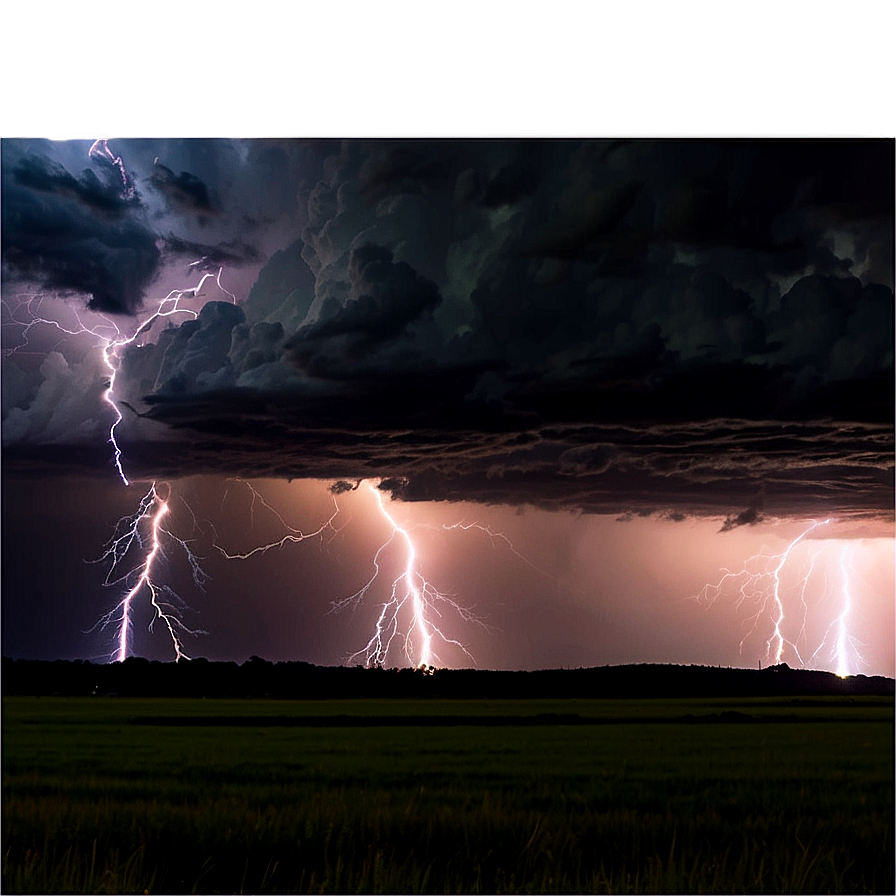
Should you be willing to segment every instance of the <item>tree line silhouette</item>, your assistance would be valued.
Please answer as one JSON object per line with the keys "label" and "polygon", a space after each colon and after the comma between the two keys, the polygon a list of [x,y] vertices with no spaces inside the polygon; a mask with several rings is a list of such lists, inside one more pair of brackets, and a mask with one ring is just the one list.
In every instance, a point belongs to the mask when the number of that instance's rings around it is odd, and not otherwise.
{"label": "tree line silhouette", "polygon": [[894,678],[858,675],[842,678],[830,672],[792,669],[785,664],[754,670],[691,665],[647,664],[530,671],[504,671],[468,669],[319,666],[303,662],[270,662],[254,655],[243,663],[211,661],[201,658],[175,663],[131,657],[120,663],[96,663],[80,660],[35,661],[2,657],[2,695],[88,695],[218,697],[263,697],[289,699],[369,698],[572,698],[737,697],[788,696],[894,696]]}

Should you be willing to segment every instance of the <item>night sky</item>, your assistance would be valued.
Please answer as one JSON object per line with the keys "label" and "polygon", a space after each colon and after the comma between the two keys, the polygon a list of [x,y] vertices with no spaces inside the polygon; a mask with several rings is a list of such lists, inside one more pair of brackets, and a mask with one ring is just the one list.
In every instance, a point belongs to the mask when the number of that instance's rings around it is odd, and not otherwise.
{"label": "night sky", "polygon": [[[116,621],[96,626],[135,581],[109,576],[109,562],[96,562],[154,481],[168,503],[163,550],[151,575],[165,606],[195,634],[180,634],[186,655],[241,661],[252,655],[325,664],[365,662],[364,650],[407,554],[398,535],[379,556],[381,575],[355,604],[332,611],[372,579],[376,553],[393,531],[374,493],[416,547],[418,569],[438,592],[429,618],[447,637],[432,640],[436,665],[514,669],[662,661],[754,667],[775,662],[775,627],[787,664],[854,673],[894,675],[894,216],[894,141],[887,139],[113,139],[91,152],[94,140],[2,140],[2,651],[13,657],[110,659],[115,653]],[[132,337],[171,291],[191,291],[207,273],[202,289],[115,353],[114,394],[126,487],[115,468],[103,340]],[[135,599],[129,653],[167,661],[175,657],[165,620],[155,619],[146,587]],[[228,558],[289,535],[292,541],[242,560]],[[145,552],[135,541],[119,573],[138,567]],[[195,579],[184,548],[197,557],[207,578]],[[408,664],[394,641],[386,665]]]}

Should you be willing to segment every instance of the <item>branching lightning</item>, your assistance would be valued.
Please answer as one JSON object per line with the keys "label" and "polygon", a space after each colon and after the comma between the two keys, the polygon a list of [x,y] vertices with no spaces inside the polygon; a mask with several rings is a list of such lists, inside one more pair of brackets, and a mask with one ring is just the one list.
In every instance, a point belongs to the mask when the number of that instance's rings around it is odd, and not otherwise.
{"label": "branching lightning", "polygon": [[[187,290],[174,290],[161,300],[157,309],[142,321],[132,335],[125,335],[113,320],[103,314],[97,314],[98,322],[91,325],[86,324],[77,312],[73,312],[77,325],[65,325],[53,317],[45,317],[41,309],[46,297],[40,294],[31,296],[15,309],[8,308],[12,323],[21,327],[19,344],[4,351],[7,355],[16,353],[28,347],[31,330],[40,325],[48,326],[60,332],[64,336],[91,336],[97,339],[103,362],[110,377],[102,397],[113,413],[114,419],[109,429],[109,441],[113,449],[113,458],[119,477],[126,486],[130,484],[124,471],[122,463],[122,453],[116,437],[116,429],[124,418],[115,397],[115,385],[123,350],[145,336],[158,320],[176,315],[185,315],[195,318],[198,313],[191,309],[180,307],[180,300],[199,296],[202,285],[213,274],[205,273],[195,288]],[[28,320],[21,320],[22,308]]]}
{"label": "branching lightning", "polygon": [[[134,584],[113,612],[119,612],[118,648],[115,659],[122,662],[127,656],[130,644],[131,615],[132,603],[141,591],[148,590],[155,614],[149,628],[157,619],[163,622],[170,636],[177,661],[187,657],[177,630],[191,634],[197,634],[184,626],[169,600],[162,599],[164,594],[176,600],[177,596],[170,588],[157,586],[152,579],[153,568],[162,550],[160,535],[165,534],[183,548],[193,571],[194,581],[200,586],[204,580],[204,575],[195,556],[183,541],[161,527],[161,523],[169,509],[168,501],[160,498],[154,481],[150,490],[141,502],[140,511],[134,518],[127,541],[128,545],[139,535],[138,526],[144,519],[151,518],[151,535],[148,549]],[[203,275],[196,287],[189,290],[173,290],[161,302],[157,310],[146,319],[130,337],[122,337],[116,326],[117,337],[104,340],[102,351],[103,360],[109,372],[109,383],[103,394],[103,399],[113,411],[115,418],[109,429],[109,442],[112,446],[115,466],[124,485],[130,485],[122,463],[122,452],[116,437],[116,429],[124,417],[115,399],[115,384],[123,349],[148,332],[158,319],[182,313],[195,318],[197,312],[179,307],[179,300],[199,296],[202,285],[211,274]],[[117,567],[118,555],[113,549],[113,570]]]}
{"label": "branching lightning", "polygon": [[[347,656],[346,663],[362,659],[367,666],[381,666],[400,657],[411,666],[429,668],[439,661],[438,647],[450,646],[463,652],[471,661],[475,661],[465,645],[445,632],[443,611],[447,611],[465,623],[485,624],[474,613],[435,587],[422,573],[411,529],[398,523],[385,504],[382,490],[370,481],[364,481],[364,490],[373,497],[376,511],[388,527],[389,535],[375,552],[372,561],[373,571],[366,583],[350,596],[331,602],[331,614],[357,608],[374,588],[384,573],[388,553],[396,554],[400,570],[388,587],[388,596],[381,605],[371,637],[361,649]],[[336,496],[344,491],[357,491],[362,482],[349,486],[341,481],[330,488],[335,508],[329,518],[312,532],[291,527],[250,483],[244,482],[252,494],[251,514],[257,504],[274,515],[287,532],[281,537],[243,552],[230,551],[216,544],[217,551],[230,560],[243,560],[310,539],[324,537],[328,531],[335,536],[346,524],[337,527],[336,520],[340,512]],[[503,541],[517,557],[529,563],[505,536],[477,523],[458,523],[439,527],[443,530],[481,531],[494,540]]]}
{"label": "branching lightning", "polygon": [[[201,289],[206,280],[213,276],[209,273],[204,273],[195,287],[185,290],[172,290],[160,303],[159,308],[141,324],[132,336],[122,337],[119,331],[116,338],[106,340],[103,349],[103,359],[110,374],[109,384],[103,396],[117,417],[110,428],[110,442],[113,446],[116,467],[124,484],[129,485],[121,464],[121,452],[115,437],[115,430],[123,417],[114,397],[115,380],[119,367],[122,350],[133,343],[149,331],[157,320],[179,314],[185,314],[196,319],[198,315],[194,310],[180,307],[178,303],[182,300],[202,297]],[[215,280],[220,285],[221,268]],[[231,292],[224,290],[229,295],[236,301]]]}
{"label": "branching lightning", "polygon": [[[338,612],[350,606],[357,606],[378,579],[381,571],[380,560],[382,555],[394,541],[403,548],[404,560],[402,570],[391,583],[390,596],[382,605],[373,634],[365,646],[347,658],[351,661],[364,657],[365,665],[385,665],[394,642],[409,663],[417,667],[429,667],[439,659],[434,647],[435,641],[458,648],[472,660],[472,656],[462,642],[445,634],[440,626],[442,615],[439,605],[449,608],[465,622],[481,622],[470,611],[433,586],[421,573],[418,564],[417,551],[408,529],[399,525],[384,504],[382,491],[370,482],[364,483],[375,497],[378,510],[391,529],[390,535],[377,551],[373,559],[374,571],[367,583],[354,594],[332,604],[332,612]],[[402,615],[408,615],[410,624],[402,628]],[[474,525],[461,528],[484,528]]]}
{"label": "branching lightning", "polygon": [[[102,555],[96,562],[110,561],[104,584],[111,586],[124,585],[129,589],[114,608],[100,619],[97,625],[103,630],[114,622],[117,626],[115,660],[122,661],[127,658],[131,645],[133,604],[142,591],[147,591],[154,614],[149,628],[158,620],[165,625],[175,650],[176,660],[190,659],[184,651],[180,635],[184,633],[194,635],[202,632],[186,628],[173,603],[182,603],[175,592],[168,586],[156,583],[153,578],[153,571],[160,557],[164,556],[163,536],[181,547],[191,567],[195,584],[201,589],[207,579],[198,561],[185,540],[174,535],[162,525],[170,510],[170,494],[163,498],[153,483],[134,514],[119,520],[114,533]],[[121,572],[133,545],[144,554],[137,565]]]}
{"label": "branching lightning", "polygon": [[484,526],[475,522],[461,522],[452,524],[443,524],[440,528],[444,531],[468,531],[475,530],[481,532],[489,537],[493,543],[501,540],[517,558],[545,577],[553,579],[552,575],[544,570],[518,551],[510,540],[504,533],[493,531],[490,526]]}
{"label": "branching lightning", "polygon": [[834,660],[836,674],[842,677],[848,676],[864,665],[858,640],[849,634],[848,624],[854,608],[854,584],[860,577],[853,565],[853,545],[845,543],[840,546],[837,559],[836,579],[840,596],[840,611],[827,628],[820,644],[810,659],[826,658]]}
{"label": "branching lightning", "polygon": [[[179,545],[190,564],[196,584],[201,587],[205,578],[198,560],[185,541],[176,537],[164,524],[170,513],[171,490],[166,485],[164,498],[157,483],[153,482],[133,515],[121,519],[100,560],[110,563],[104,585],[127,587],[127,591],[115,607],[98,621],[98,627],[117,626],[114,660],[123,661],[131,651],[134,603],[145,593],[154,612],[152,624],[161,620],[170,636],[177,661],[186,658],[181,635],[194,633],[183,624],[175,604],[182,603],[173,590],[157,581],[157,569],[167,543]],[[450,609],[466,622],[477,621],[473,614],[436,588],[420,572],[415,544],[408,529],[399,525],[386,508],[380,490],[368,483],[379,513],[389,527],[390,535],[373,557],[374,572],[368,582],[351,597],[333,603],[334,612],[359,603],[372,588],[380,575],[380,560],[391,545],[397,545],[405,557],[402,570],[392,583],[390,596],[382,605],[374,633],[365,647],[349,659],[364,655],[367,665],[385,663],[392,647],[400,645],[403,656],[413,665],[429,666],[438,659],[435,642],[456,647],[471,656],[464,645],[441,630],[442,609]],[[207,270],[207,257],[187,266],[204,272],[194,287],[172,290],[131,334],[123,332],[116,322],[105,315],[93,315],[97,323],[88,324],[74,311],[76,324],[67,326],[42,311],[43,295],[32,296],[13,310],[4,302],[11,324],[21,328],[19,344],[11,352],[26,348],[33,328],[42,325],[57,329],[62,337],[88,335],[95,339],[109,378],[101,397],[113,416],[107,432],[114,465],[122,484],[130,486],[118,433],[124,417],[116,388],[124,350],[147,336],[156,321],[176,315],[199,316],[180,302],[203,297],[202,289],[210,278],[236,304],[236,296],[223,286],[221,266],[215,274]],[[280,539],[243,552],[229,552],[215,542],[216,549],[229,560],[245,560],[273,549],[338,532],[335,522],[340,510],[333,490],[334,509],[329,518],[313,531],[304,532],[289,525],[248,482],[252,495],[251,514],[257,503],[270,511],[287,531]],[[121,157],[114,154],[104,138],[92,143],[87,155],[114,165],[121,175],[121,198],[132,199],[136,191]],[[445,530],[474,528],[505,542],[514,554],[524,560],[505,536],[474,523],[445,526]],[[134,565],[129,558],[138,552],[141,560]]]}
{"label": "branching lightning", "polygon": [[[206,579],[198,559],[184,541],[162,525],[170,510],[171,492],[168,486],[165,498],[160,493],[157,483],[153,482],[133,515],[120,519],[101,559],[110,563],[104,585],[124,585],[128,590],[116,606],[95,625],[103,630],[114,622],[117,626],[115,660],[126,660],[131,647],[134,603],[143,592],[147,593],[153,612],[150,628],[159,620],[163,623],[171,639],[176,659],[188,659],[181,638],[181,634],[200,634],[185,627],[175,605],[183,602],[169,586],[159,584],[154,577],[158,563],[165,554],[164,542],[181,546],[191,568],[195,584],[201,589]],[[207,280],[213,278],[220,289],[236,304],[236,297],[220,283],[223,268],[219,267],[216,274],[205,272],[193,288],[172,290],[160,301],[156,310],[142,320],[132,334],[128,335],[109,317],[96,313],[97,323],[89,325],[74,311],[76,325],[65,325],[40,311],[45,296],[33,295],[13,309],[4,301],[10,319],[4,323],[21,327],[19,344],[4,353],[11,354],[27,347],[32,329],[39,325],[51,326],[65,336],[89,335],[96,338],[109,379],[101,397],[114,416],[107,432],[117,474],[125,486],[131,485],[124,467],[122,450],[116,433],[124,417],[116,393],[116,382],[124,350],[147,335],[158,320],[176,315],[198,316],[197,311],[180,306],[181,301],[198,298]],[[98,139],[87,152],[90,158],[104,159],[118,169],[122,180],[121,197],[126,200],[133,198],[135,189],[121,157],[112,152],[106,139]],[[140,562],[122,571],[133,551],[143,552]],[[188,266],[193,267],[207,260],[203,259]]]}
{"label": "branching lightning", "polygon": [[837,674],[841,676],[850,675],[849,659],[848,655],[850,643],[847,625],[852,606],[851,584],[847,562],[847,549],[844,545],[840,557],[840,570],[842,577],[842,586],[843,600],[841,612],[837,620],[837,638],[836,642]]}
{"label": "branching lightning", "polygon": [[[738,570],[723,569],[724,574],[717,582],[705,584],[695,598],[703,605],[711,605],[725,593],[734,592],[736,608],[746,605],[753,610],[744,623],[744,634],[739,644],[739,651],[743,651],[745,642],[764,624],[771,628],[759,658],[776,665],[781,663],[789,650],[800,666],[819,661],[832,662],[838,675],[845,676],[853,673],[861,662],[856,640],[849,635],[848,624],[853,604],[852,590],[855,573],[850,562],[850,545],[829,540],[809,553],[809,557],[799,562],[795,557],[796,547],[814,531],[831,523],[831,518],[821,521],[814,521],[787,544],[783,551],[773,554],[761,552],[750,556]],[[817,647],[804,662],[803,653],[807,653],[807,619],[810,612],[810,601],[817,606],[823,596],[829,598],[840,608]],[[796,594],[798,601],[796,635],[789,639],[785,633],[796,628],[790,617],[795,614],[787,609]],[[837,549],[836,575],[832,575],[830,556],[835,545]]]}
{"label": "branching lightning", "polygon": [[89,158],[102,158],[107,160],[118,169],[122,180],[122,187],[121,198],[130,200],[134,195],[134,189],[126,170],[121,156],[115,156],[109,148],[107,139],[102,138],[95,141],[88,151]]}
{"label": "branching lightning", "polygon": [[215,547],[224,557],[230,560],[246,560],[253,556],[266,553],[276,548],[283,548],[286,544],[297,543],[322,536],[327,530],[335,534],[340,530],[334,526],[334,522],[340,511],[335,495],[333,495],[334,510],[330,517],[314,531],[304,532],[293,527],[285,521],[280,513],[270,506],[257,489],[245,480],[239,480],[249,489],[252,496],[252,501],[250,507],[250,516],[254,518],[255,503],[260,503],[263,507],[274,515],[277,519],[288,531],[283,537],[278,540],[258,546],[245,552],[230,553],[216,543]]}
{"label": "branching lightning", "polygon": [[785,618],[785,611],[781,593],[781,572],[796,545],[811,532],[819,526],[830,524],[830,519],[822,522],[813,522],[808,528],[797,537],[791,541],[780,557],[772,572],[773,585],[772,590],[772,597],[774,629],[766,644],[766,655],[769,656],[772,652],[772,645],[774,644],[775,663],[780,663],[783,655],[785,640],[781,628]]}

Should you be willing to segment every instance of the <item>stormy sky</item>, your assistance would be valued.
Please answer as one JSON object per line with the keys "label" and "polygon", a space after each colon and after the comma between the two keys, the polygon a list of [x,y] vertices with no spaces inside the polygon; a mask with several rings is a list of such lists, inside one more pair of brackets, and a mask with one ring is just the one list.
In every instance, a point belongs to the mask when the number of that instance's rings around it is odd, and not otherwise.
{"label": "stormy sky", "polygon": [[[172,496],[172,533],[192,545],[211,578],[195,590],[172,550],[166,573],[206,634],[188,637],[192,655],[342,661],[365,643],[380,604],[374,593],[354,612],[327,615],[330,604],[362,587],[389,528],[365,491],[333,483],[376,482],[401,525],[412,526],[431,579],[485,623],[446,622],[480,665],[510,668],[652,661],[750,665],[767,658],[770,614],[742,607],[735,587],[710,606],[687,599],[755,553],[777,555],[813,521],[832,520],[803,541],[787,569],[788,662],[834,669],[834,624],[850,591],[851,670],[893,674],[893,140],[885,139],[111,139],[106,143],[11,138],[2,140],[3,440],[3,651],[12,655],[101,657],[111,632],[88,629],[117,599],[95,559],[153,480],[165,484]],[[103,339],[131,336],[175,289],[183,312],[156,321],[116,355],[114,397],[123,417],[116,432],[130,489],[114,469]],[[329,518],[335,497],[340,514],[322,536],[238,562],[222,556],[281,538],[286,525],[313,532]],[[133,652],[167,658],[163,631],[146,632],[151,612],[135,630]],[[467,664],[470,657],[445,644],[446,664]],[[475,521],[504,536],[443,526]]]}

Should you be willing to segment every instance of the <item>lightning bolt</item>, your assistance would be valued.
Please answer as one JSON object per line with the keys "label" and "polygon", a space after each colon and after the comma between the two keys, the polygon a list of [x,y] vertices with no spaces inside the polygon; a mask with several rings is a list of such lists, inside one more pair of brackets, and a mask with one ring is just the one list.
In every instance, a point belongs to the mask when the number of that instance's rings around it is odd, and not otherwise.
{"label": "lightning bolt", "polygon": [[122,180],[122,187],[121,198],[129,200],[134,196],[134,189],[126,170],[122,158],[116,155],[109,149],[107,139],[102,138],[95,141],[88,151],[89,158],[102,158],[107,160],[119,170]]}
{"label": "lightning bolt", "polygon": [[[122,464],[122,452],[116,437],[116,429],[123,420],[123,416],[115,398],[115,384],[120,364],[123,349],[132,344],[143,335],[147,334],[157,320],[177,314],[186,314],[196,319],[198,312],[179,307],[178,302],[183,298],[196,296],[204,280],[210,275],[206,274],[195,289],[187,291],[174,290],[160,302],[159,308],[146,319],[131,336],[122,337],[116,325],[117,338],[107,338],[103,340],[102,353],[103,361],[109,373],[109,383],[103,394],[103,399],[113,411],[115,418],[109,429],[109,442],[113,448],[115,465],[124,486],[130,485]],[[94,336],[101,336],[97,331],[88,329]]]}
{"label": "lightning bolt", "polygon": [[[114,321],[102,314],[95,314],[99,321],[91,325],[85,323],[77,312],[72,311],[77,325],[65,325],[55,318],[43,316],[42,306],[46,298],[43,294],[33,295],[15,309],[6,304],[12,323],[21,326],[20,343],[3,351],[5,355],[14,354],[25,349],[29,344],[31,330],[40,324],[60,331],[61,337],[89,335],[97,339],[103,363],[109,375],[108,383],[102,395],[103,400],[111,409],[114,419],[109,429],[109,441],[113,449],[113,460],[118,474],[124,485],[130,485],[122,464],[122,454],[115,432],[124,418],[115,398],[115,386],[123,350],[145,336],[158,320],[176,315],[185,315],[195,318],[199,315],[191,309],[180,307],[179,300],[198,296],[202,285],[212,274],[206,273],[197,286],[189,290],[174,290],[161,300],[157,309],[142,321],[132,335],[125,335]],[[20,320],[23,307],[28,317],[26,321]]]}
{"label": "lightning bolt", "polygon": [[[183,603],[169,586],[157,584],[153,578],[153,571],[159,559],[164,556],[163,536],[182,548],[191,567],[194,581],[201,590],[207,578],[187,542],[176,536],[162,525],[170,510],[170,494],[162,498],[154,482],[141,500],[137,511],[133,515],[119,519],[113,536],[102,555],[96,562],[109,561],[110,565],[103,585],[116,586],[124,583],[128,590],[115,607],[101,618],[94,628],[104,629],[114,622],[117,626],[116,649],[112,658],[120,662],[127,658],[131,646],[133,604],[143,590],[147,591],[154,614],[150,623],[150,630],[158,620],[164,624],[174,647],[176,660],[189,659],[183,648],[181,634],[199,635],[202,631],[187,629],[174,606],[174,602]],[[122,574],[121,569],[135,544],[138,551],[144,551],[142,561]]]}
{"label": "lightning bolt", "polygon": [[[169,634],[177,660],[188,659],[180,635],[202,633],[187,628],[178,614],[174,603],[183,603],[171,588],[156,581],[153,573],[164,554],[164,542],[180,545],[191,567],[194,583],[202,589],[206,578],[198,559],[185,541],[164,527],[163,522],[170,512],[171,488],[166,485],[167,494],[163,497],[154,481],[133,515],[118,520],[113,537],[99,561],[108,561],[110,565],[103,585],[124,585],[128,590],[116,606],[93,627],[103,629],[115,622],[117,626],[115,661],[125,660],[131,647],[134,603],[143,592],[148,593],[153,616],[149,627],[160,621]],[[122,450],[116,433],[124,418],[116,394],[116,383],[124,350],[147,336],[157,321],[177,315],[198,316],[198,312],[180,305],[181,301],[198,298],[204,295],[201,291],[207,280],[213,277],[218,287],[236,303],[236,297],[220,283],[223,268],[219,267],[216,274],[205,272],[193,288],[171,290],[129,336],[106,315],[97,314],[98,322],[90,326],[74,311],[76,325],[68,326],[42,313],[43,295],[34,295],[14,309],[4,302],[12,324],[22,327],[19,344],[3,353],[10,354],[28,347],[31,330],[39,324],[55,328],[63,337],[89,335],[96,339],[103,363],[108,373],[108,383],[102,395],[103,402],[110,408],[113,418],[108,431],[108,441],[112,449],[112,459],[121,482],[128,488],[131,484],[124,467]],[[88,150],[88,157],[105,159],[118,169],[122,180],[122,199],[134,197],[134,187],[121,158],[112,152],[106,139],[98,139]],[[121,569],[134,549],[143,551],[142,561],[122,574]],[[201,263],[203,259],[188,266],[193,267]],[[22,308],[27,318],[22,320]]]}
{"label": "lightning bolt", "polygon": [[[374,571],[367,583],[353,595],[333,603],[331,612],[338,612],[349,606],[357,606],[379,578],[381,556],[394,541],[403,548],[404,560],[402,570],[392,581],[389,597],[382,605],[371,637],[365,646],[348,657],[349,663],[363,656],[366,666],[381,666],[385,664],[394,642],[409,663],[418,668],[427,668],[440,659],[433,648],[435,641],[458,648],[472,660],[472,656],[463,643],[443,633],[437,620],[441,619],[440,605],[448,607],[465,622],[482,622],[476,616],[436,588],[424,577],[419,568],[416,548],[408,529],[400,525],[386,508],[381,490],[369,481],[364,484],[375,497],[377,508],[391,530],[389,537],[378,549],[373,559]],[[401,620],[403,615],[409,616],[409,625],[404,629]]]}
{"label": "lightning bolt", "polygon": [[484,526],[476,522],[459,522],[451,524],[443,524],[440,528],[444,531],[468,531],[475,530],[481,532],[490,538],[493,544],[496,540],[503,542],[510,551],[521,561],[545,577],[556,581],[556,577],[544,570],[524,555],[518,551],[510,540],[504,533],[493,531],[490,526]]}
{"label": "lightning bolt", "polygon": [[[773,571],[772,599],[774,620],[774,630],[766,645],[766,655],[770,656],[772,649],[772,644],[775,644],[774,655],[776,664],[780,663],[783,655],[785,640],[781,630],[785,617],[785,610],[781,595],[781,571],[786,564],[795,546],[819,526],[828,524],[832,521],[829,519],[822,522],[813,521],[807,529],[789,543],[786,549],[780,556],[779,561]],[[791,645],[796,649],[795,645]]]}
{"label": "lightning bolt", "polygon": [[[126,587],[126,591],[115,607],[102,617],[94,627],[116,626],[114,660],[125,661],[132,646],[134,605],[146,593],[153,611],[150,627],[161,621],[170,636],[177,661],[188,658],[182,642],[182,634],[201,634],[184,626],[175,604],[182,603],[172,588],[158,582],[158,567],[165,554],[165,544],[180,545],[191,567],[195,584],[201,589],[206,578],[199,562],[186,541],[173,534],[164,524],[170,517],[171,485],[152,482],[133,514],[120,519],[98,562],[110,563],[103,585]],[[484,623],[429,582],[420,570],[416,546],[409,529],[399,524],[386,507],[381,490],[368,482],[367,487],[391,533],[373,557],[374,574],[357,593],[333,604],[333,612],[359,603],[379,579],[381,558],[392,544],[404,555],[401,572],[392,580],[390,597],[382,604],[373,634],[365,647],[350,656],[352,660],[364,655],[367,665],[384,665],[394,645],[413,666],[429,668],[438,659],[435,643],[454,646],[473,659],[463,643],[445,634],[441,627],[442,609],[450,609],[466,622]],[[32,329],[39,325],[51,327],[60,332],[60,338],[88,335],[96,339],[109,380],[101,396],[113,418],[107,431],[113,464],[124,487],[131,487],[117,433],[124,418],[116,388],[125,349],[147,337],[156,321],[179,314],[197,318],[199,313],[179,303],[202,297],[204,284],[213,277],[218,288],[236,304],[238,298],[221,283],[223,267],[213,274],[208,269],[208,256],[188,264],[188,269],[206,270],[194,287],[172,290],[131,334],[124,333],[112,319],[98,313],[98,323],[88,324],[74,311],[76,326],[67,326],[40,310],[45,298],[38,293],[13,310],[3,301],[12,324],[21,327],[20,344],[4,352],[8,354],[27,348]],[[287,531],[279,540],[239,553],[228,552],[215,542],[215,547],[226,559],[245,560],[276,548],[340,531],[334,524],[340,510],[333,491],[334,513],[314,531],[307,532],[291,527],[254,487],[247,483],[252,495],[251,514],[257,503],[274,514]],[[135,187],[122,158],[111,150],[106,139],[98,139],[90,146],[87,157],[110,163],[121,176],[121,199],[130,200],[135,196]],[[517,557],[537,568],[521,555],[504,535],[476,523],[458,523],[442,529],[479,530],[495,541],[502,540]],[[133,566],[128,562],[135,552],[142,558]],[[27,317],[22,321],[20,312],[23,308]]]}
{"label": "lightning bolt", "polygon": [[[60,332],[60,340],[53,346],[54,350],[68,336],[78,336],[87,334],[99,337],[103,345],[111,336],[102,336],[100,332],[119,333],[117,326],[103,315],[97,315],[102,321],[92,327],[85,325],[77,311],[70,309],[76,321],[76,326],[67,326],[54,317],[44,317],[42,306],[48,298],[44,293],[28,294],[26,300],[20,302],[14,309],[5,298],[2,303],[7,312],[8,320],[4,320],[4,326],[14,326],[20,328],[19,337],[21,341],[17,345],[3,349],[3,355],[8,356],[25,351],[30,344],[30,334],[32,329],[39,325],[45,325]],[[23,314],[27,319],[21,320]]]}
{"label": "lightning bolt", "polygon": [[[485,623],[472,612],[435,587],[421,572],[417,549],[410,528],[400,524],[385,505],[382,491],[371,481],[358,481],[353,487],[341,481],[330,487],[334,510],[329,518],[312,531],[301,530],[292,526],[271,506],[251,483],[236,480],[249,489],[251,495],[250,514],[253,518],[257,505],[274,516],[287,531],[283,536],[245,551],[229,550],[216,543],[215,547],[221,555],[230,560],[245,560],[310,539],[321,539],[328,531],[335,537],[347,523],[337,527],[336,520],[341,511],[336,496],[346,491],[356,491],[363,484],[367,494],[372,496],[377,513],[386,524],[390,534],[374,553],[372,561],[373,570],[367,582],[352,595],[332,602],[330,614],[358,607],[384,574],[387,554],[397,552],[400,570],[391,582],[387,599],[381,605],[373,633],[363,648],[347,656],[346,663],[362,658],[366,666],[383,666],[392,657],[400,654],[410,666],[431,668],[435,662],[441,662],[436,647],[451,646],[463,652],[470,660],[476,662],[464,644],[444,632],[443,611],[449,611],[466,623],[475,623],[487,629]],[[514,554],[525,561],[506,536],[477,523],[458,523],[435,528],[446,530],[481,531],[494,540],[503,541]]]}
{"label": "lightning bolt", "polygon": [[[772,632],[766,640],[763,658],[775,664],[781,663],[789,647],[801,667],[805,665],[799,646],[806,638],[806,626],[809,609],[807,594],[826,594],[832,590],[831,577],[826,567],[823,576],[816,574],[820,557],[831,554],[827,546],[817,549],[811,556],[807,567],[800,571],[794,559],[796,547],[814,531],[831,523],[831,519],[814,521],[787,544],[783,551],[776,554],[758,553],[750,556],[738,570],[725,570],[718,582],[705,584],[695,599],[703,605],[711,605],[724,593],[734,591],[736,609],[747,603],[754,610],[744,623],[746,631],[739,644],[741,653],[747,640],[756,631],[762,619],[767,619]],[[848,622],[853,605],[852,584],[855,573],[849,560],[850,546],[843,544],[838,551],[837,599],[840,609],[818,646],[809,658],[809,663],[820,659],[826,647],[830,651],[838,675],[850,675],[850,653],[857,653],[855,640],[849,635]],[[800,613],[799,633],[793,641],[785,636],[789,614],[786,608],[790,594],[798,589]],[[786,587],[783,580],[786,570],[788,576],[797,576],[797,586]]]}
{"label": "lightning bolt", "polygon": [[[151,535],[148,549],[134,584],[113,612],[120,611],[120,619],[116,659],[122,662],[127,656],[130,640],[132,602],[142,590],[148,590],[155,613],[149,629],[156,620],[161,620],[169,633],[177,661],[190,658],[184,652],[178,629],[190,634],[198,634],[184,626],[169,602],[162,599],[162,593],[177,597],[171,589],[158,587],[151,578],[155,562],[162,552],[160,537],[161,532],[182,546],[193,570],[194,581],[199,585],[203,577],[198,561],[185,542],[161,527],[162,521],[169,511],[168,501],[159,497],[154,481],[140,505],[141,511],[135,516],[127,538],[128,545],[137,538],[137,528],[144,519],[151,518]],[[124,418],[115,398],[115,386],[123,350],[149,332],[156,320],[183,313],[196,318],[197,312],[179,307],[180,299],[197,297],[203,284],[210,274],[204,274],[195,288],[188,290],[173,290],[161,302],[157,310],[142,323],[131,336],[106,339],[102,347],[102,357],[109,373],[109,383],[103,394],[103,399],[112,410],[115,418],[109,429],[109,442],[113,449],[114,464],[124,486],[130,486],[122,461],[122,452],[116,437],[116,429]],[[118,556],[113,549],[113,570]]]}
{"label": "lightning bolt", "polygon": [[840,608],[835,619],[830,623],[819,646],[810,658],[814,660],[827,649],[827,653],[835,668],[837,676],[848,677],[855,669],[864,667],[864,661],[861,655],[859,641],[849,634],[848,622],[854,608],[853,584],[856,579],[860,578],[854,566],[853,558],[854,546],[848,543],[841,545],[838,555],[837,571],[839,587],[838,591]]}
{"label": "lightning bolt", "polygon": [[340,511],[335,494],[333,494],[333,500],[334,510],[330,517],[314,531],[306,532],[295,528],[286,522],[281,514],[270,506],[258,490],[250,483],[244,480],[235,480],[246,486],[249,490],[252,496],[249,512],[254,523],[255,506],[257,502],[268,511],[273,514],[288,532],[280,539],[257,546],[245,552],[229,552],[216,542],[215,547],[224,557],[230,560],[246,560],[256,555],[262,555],[274,549],[282,549],[285,545],[319,537],[329,530],[335,535],[340,530],[334,526],[334,522]]}
{"label": "lightning bolt", "polygon": [[847,622],[852,606],[852,597],[847,562],[848,549],[844,545],[840,557],[840,570],[842,578],[842,586],[843,600],[842,609],[837,621],[837,639],[836,644],[837,674],[844,677],[850,674],[848,657],[849,637],[847,627]]}

